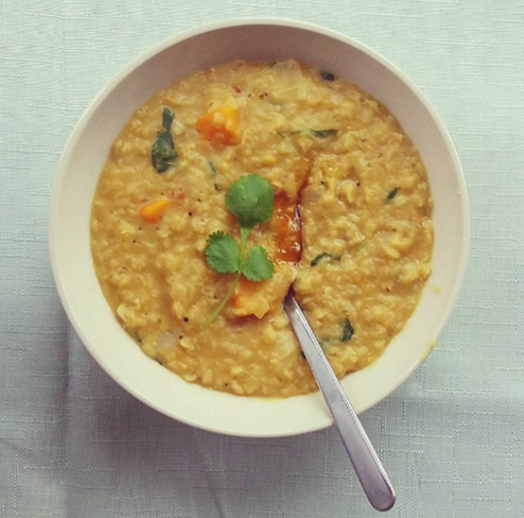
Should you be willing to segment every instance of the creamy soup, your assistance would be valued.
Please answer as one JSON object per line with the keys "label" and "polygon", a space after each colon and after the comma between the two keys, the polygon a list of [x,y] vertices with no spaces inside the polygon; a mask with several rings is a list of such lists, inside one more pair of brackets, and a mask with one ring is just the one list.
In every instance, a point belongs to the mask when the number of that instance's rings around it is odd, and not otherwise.
{"label": "creamy soup", "polygon": [[[432,205],[427,175],[418,152],[393,115],[370,95],[344,80],[291,61],[271,63],[247,63],[238,61],[191,75],[159,92],[135,112],[115,141],[99,181],[92,206],[91,235],[94,264],[103,293],[120,323],[146,354],[187,381],[240,395],[286,397],[310,392],[317,388],[281,304],[291,285],[336,374],[342,377],[375,361],[414,312],[431,269],[433,240]],[[226,195],[233,183],[248,174],[266,179],[273,191],[273,212],[269,221],[255,225],[247,237],[247,247],[263,247],[273,270],[271,278],[256,282],[231,274],[218,274],[205,257],[210,235],[220,230],[231,235],[236,244],[241,242],[239,222],[226,206]],[[217,317],[213,315],[232,286],[234,292]]]}

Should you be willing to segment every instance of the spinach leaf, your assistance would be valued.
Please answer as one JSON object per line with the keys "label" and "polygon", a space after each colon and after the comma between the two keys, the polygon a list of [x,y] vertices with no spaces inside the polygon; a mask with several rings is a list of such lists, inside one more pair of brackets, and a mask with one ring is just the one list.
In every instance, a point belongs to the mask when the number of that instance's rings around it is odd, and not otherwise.
{"label": "spinach leaf", "polygon": [[395,187],[395,188],[391,190],[388,194],[386,198],[386,200],[388,203],[395,198],[395,197],[400,189],[400,187]]}
{"label": "spinach leaf", "polygon": [[338,130],[337,129],[333,129],[319,130],[310,129],[309,132],[315,137],[324,139],[337,134]]}
{"label": "spinach leaf", "polygon": [[207,160],[206,162],[211,172],[212,176],[216,176],[217,172],[215,164],[210,160]]}
{"label": "spinach leaf", "polygon": [[350,322],[349,317],[348,319],[347,316],[342,325],[342,336],[341,340],[342,342],[346,342],[350,340],[354,333],[354,329]]}
{"label": "spinach leaf", "polygon": [[174,141],[171,132],[171,128],[174,117],[174,113],[167,108],[163,108],[162,121],[163,129],[158,132],[156,140],[152,148],[152,159],[153,167],[160,173],[166,172],[169,168],[173,167],[177,156],[174,145]]}
{"label": "spinach leaf", "polygon": [[335,77],[333,73],[323,71],[319,73],[322,79],[329,82],[334,81]]}
{"label": "spinach leaf", "polygon": [[329,259],[335,261],[339,261],[341,257],[337,255],[330,254],[330,253],[325,252],[318,255],[311,261],[310,266],[315,267],[318,263],[324,259]]}

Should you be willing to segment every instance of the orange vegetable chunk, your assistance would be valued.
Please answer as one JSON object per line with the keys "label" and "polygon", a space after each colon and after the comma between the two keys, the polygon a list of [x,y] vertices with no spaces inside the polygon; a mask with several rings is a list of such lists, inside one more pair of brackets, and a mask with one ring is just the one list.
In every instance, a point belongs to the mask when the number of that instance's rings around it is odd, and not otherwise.
{"label": "orange vegetable chunk", "polygon": [[215,144],[233,145],[238,144],[240,140],[239,123],[239,109],[231,106],[224,106],[217,109],[207,112],[198,119],[196,127],[198,132],[207,140]]}
{"label": "orange vegetable chunk", "polygon": [[150,203],[144,206],[139,210],[139,214],[144,221],[154,223],[159,221],[163,216],[168,206],[170,205],[171,201],[167,199],[161,199]]}

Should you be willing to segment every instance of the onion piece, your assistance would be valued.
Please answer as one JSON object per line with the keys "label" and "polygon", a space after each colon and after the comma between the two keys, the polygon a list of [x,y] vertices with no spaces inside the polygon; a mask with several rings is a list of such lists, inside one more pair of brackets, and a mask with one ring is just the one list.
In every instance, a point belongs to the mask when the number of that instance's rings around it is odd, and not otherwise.
{"label": "onion piece", "polygon": [[177,346],[179,342],[178,336],[170,331],[164,331],[158,335],[157,340],[157,348],[163,350],[173,348]]}

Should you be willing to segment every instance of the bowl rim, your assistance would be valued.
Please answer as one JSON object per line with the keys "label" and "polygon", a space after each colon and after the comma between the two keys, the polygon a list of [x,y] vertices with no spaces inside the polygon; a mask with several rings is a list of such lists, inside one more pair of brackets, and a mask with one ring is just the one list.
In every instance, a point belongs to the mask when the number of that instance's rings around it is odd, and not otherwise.
{"label": "bowl rim", "polygon": [[[462,215],[462,239],[459,262],[454,285],[447,298],[447,304],[434,335],[436,341],[440,337],[455,307],[464,280],[470,245],[470,215],[469,200],[463,171],[454,145],[448,131],[438,113],[420,89],[406,74],[390,61],[379,53],[366,45],[337,31],[312,23],[280,17],[239,17],[219,20],[181,31],[144,50],[115,73],[84,110],[69,136],[61,155],[53,182],[49,203],[48,226],[49,256],[53,275],[59,298],[69,321],[86,349],[96,362],[114,381],[142,403],[171,418],[181,422],[208,431],[233,436],[263,438],[294,436],[321,430],[330,427],[332,423],[320,423],[299,431],[286,431],[278,433],[251,433],[235,431],[193,421],[183,416],[176,415],[141,393],[121,378],[118,372],[108,366],[86,336],[69,303],[61,273],[58,267],[58,254],[55,239],[58,223],[59,202],[62,184],[67,172],[68,164],[81,135],[92,116],[112,90],[131,73],[151,58],[170,47],[190,38],[214,31],[243,26],[277,26],[314,32],[355,48],[380,64],[407,86],[430,115],[443,139],[454,167],[457,181],[460,187],[460,208]],[[359,413],[364,412],[394,392],[423,363],[435,344],[429,346],[426,355],[413,363],[411,367],[400,373],[386,394],[377,394]]]}

